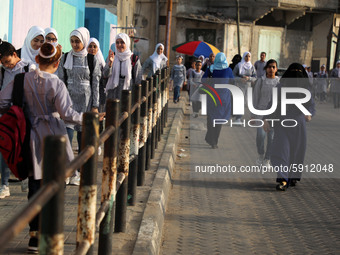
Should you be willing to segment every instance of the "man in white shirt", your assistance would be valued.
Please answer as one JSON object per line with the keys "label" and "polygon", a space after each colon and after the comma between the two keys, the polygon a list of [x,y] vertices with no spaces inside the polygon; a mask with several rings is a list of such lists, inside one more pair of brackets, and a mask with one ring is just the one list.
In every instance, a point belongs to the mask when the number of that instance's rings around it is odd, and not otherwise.
{"label": "man in white shirt", "polygon": [[265,57],[266,59],[266,52],[261,52],[260,56],[260,60],[257,60],[254,64],[254,66],[256,70],[257,78],[259,78],[266,74],[266,70],[265,72],[264,68],[266,64]]}

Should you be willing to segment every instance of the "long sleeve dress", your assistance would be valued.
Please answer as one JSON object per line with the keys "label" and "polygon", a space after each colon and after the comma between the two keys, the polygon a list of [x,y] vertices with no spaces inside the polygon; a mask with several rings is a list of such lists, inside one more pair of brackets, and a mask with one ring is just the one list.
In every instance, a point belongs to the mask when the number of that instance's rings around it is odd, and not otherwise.
{"label": "long sleeve dress", "polygon": [[[73,109],[73,104],[65,85],[56,75],[40,71],[39,76],[36,71],[31,71],[33,72],[26,73],[24,81],[24,95],[25,115],[28,116],[32,126],[30,136],[30,145],[33,157],[33,173],[29,173],[37,180],[42,179],[42,169],[43,139],[49,135],[61,135],[67,137],[66,127],[65,126],[64,121],[80,125],[82,121],[82,115]],[[0,92],[0,109],[6,109],[10,107],[12,100],[13,82],[11,82],[5,89]],[[68,138],[66,140],[67,161],[70,162],[74,157],[71,145]]]}
{"label": "long sleeve dress", "polygon": [[[143,64],[142,66],[143,74],[144,74],[148,73],[147,74],[148,79],[150,77],[154,74],[156,73],[153,70],[153,60],[149,57]],[[168,60],[164,59],[161,61],[160,68],[161,69],[167,66],[167,61]]]}
{"label": "long sleeve dress", "polygon": [[[90,111],[92,107],[99,108],[99,84],[101,76],[101,71],[100,66],[96,58],[93,58],[94,69],[92,76],[92,85],[90,82],[90,72],[87,57],[81,57],[73,56],[73,66],[72,70],[66,69],[67,77],[67,87],[70,96],[73,103],[73,109],[79,112],[77,113]],[[58,75],[61,80],[65,82],[64,72],[63,68],[65,55],[63,55],[61,59],[60,64],[58,70]],[[68,122],[66,127],[73,128],[77,131],[81,131],[81,125],[74,125]]]}

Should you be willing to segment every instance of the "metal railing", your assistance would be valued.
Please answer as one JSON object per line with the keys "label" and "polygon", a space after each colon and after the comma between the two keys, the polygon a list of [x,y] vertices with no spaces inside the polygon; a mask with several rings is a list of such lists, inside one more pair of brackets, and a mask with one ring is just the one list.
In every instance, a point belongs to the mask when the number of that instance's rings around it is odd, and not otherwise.
{"label": "metal railing", "polygon": [[[41,221],[39,247],[39,254],[63,254],[64,242],[63,226],[64,222],[64,185],[65,178],[72,176],[76,170],[80,168],[81,177],[79,191],[76,243],[75,254],[93,254],[93,248],[96,230],[99,228],[98,254],[112,254],[112,246],[113,232],[125,232],[127,204],[135,205],[136,199],[136,186],[144,186],[145,170],[150,169],[150,161],[153,157],[162,133],[167,121],[168,111],[168,93],[169,69],[165,68],[152,77],[142,81],[142,85],[136,85],[131,91],[122,91],[122,101],[108,99],[106,105],[106,113],[105,130],[99,135],[99,124],[98,113],[85,113],[83,118],[82,147],[81,151],[73,161],[66,165],[66,138],[62,136],[47,136],[44,141],[43,174],[42,185],[38,192],[31,198],[21,211],[0,230],[0,250],[4,249],[11,239],[18,235],[33,218],[41,212]],[[102,179],[101,204],[100,208],[96,211],[97,197],[97,147],[104,143]]]}

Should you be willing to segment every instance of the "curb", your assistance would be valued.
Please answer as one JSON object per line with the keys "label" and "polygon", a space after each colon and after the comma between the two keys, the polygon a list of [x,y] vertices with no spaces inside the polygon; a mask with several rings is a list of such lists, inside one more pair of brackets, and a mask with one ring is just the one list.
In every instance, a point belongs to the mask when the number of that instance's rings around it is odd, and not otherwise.
{"label": "curb", "polygon": [[146,254],[155,255],[159,254],[161,242],[163,226],[166,208],[171,187],[171,181],[176,159],[177,146],[180,136],[184,114],[183,108],[179,108],[176,112],[170,129],[165,148],[161,157],[157,171],[145,209],[135,245],[132,255],[137,255]]}

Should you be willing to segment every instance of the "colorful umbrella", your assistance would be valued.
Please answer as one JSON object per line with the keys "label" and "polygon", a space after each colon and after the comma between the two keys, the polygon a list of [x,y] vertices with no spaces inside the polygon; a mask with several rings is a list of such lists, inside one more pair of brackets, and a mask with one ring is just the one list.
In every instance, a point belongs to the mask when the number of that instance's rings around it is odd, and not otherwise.
{"label": "colorful umbrella", "polygon": [[184,43],[174,46],[172,49],[179,53],[180,53],[188,55],[192,55],[196,57],[200,57],[198,56],[203,55],[208,58],[211,53],[214,53],[215,55],[220,52],[216,47],[208,43],[201,41],[193,41],[185,43]]}

